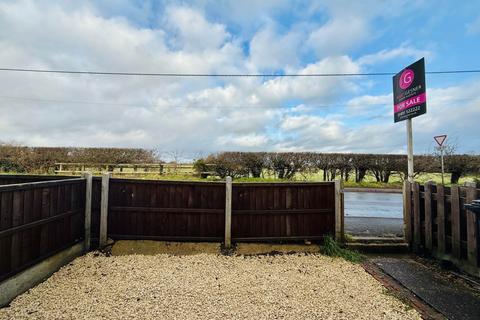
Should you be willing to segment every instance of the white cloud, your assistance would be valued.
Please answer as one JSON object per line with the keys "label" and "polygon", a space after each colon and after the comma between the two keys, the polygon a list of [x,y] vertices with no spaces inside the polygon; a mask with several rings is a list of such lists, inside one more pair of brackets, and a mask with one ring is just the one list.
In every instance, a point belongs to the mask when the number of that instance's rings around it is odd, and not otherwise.
{"label": "white cloud", "polygon": [[251,150],[265,150],[265,148],[268,148],[269,139],[266,135],[248,134],[247,135],[235,136],[221,136],[217,138],[217,143],[224,148],[222,150],[237,150],[234,148],[240,148],[242,149],[247,148]]}
{"label": "white cloud", "polygon": [[166,15],[166,19],[167,25],[177,32],[177,36],[173,41],[178,47],[187,51],[198,51],[210,49],[220,49],[230,35],[226,30],[225,26],[221,24],[208,22],[201,13],[188,7],[174,7],[167,8]]}
{"label": "white cloud", "polygon": [[362,65],[371,65],[380,63],[388,61],[393,59],[406,57],[410,57],[415,59],[419,59],[423,57],[427,57],[427,58],[431,56],[431,52],[427,50],[422,50],[418,49],[408,46],[403,46],[403,45],[398,48],[392,49],[385,49],[375,53],[371,54],[365,55],[359,58],[357,62]]}
{"label": "white cloud", "polygon": [[344,16],[328,21],[326,24],[315,30],[310,35],[308,41],[309,45],[314,48],[318,55],[323,56],[342,54],[346,53],[348,49],[353,48],[360,44],[364,43],[370,36],[370,32],[368,23],[362,16]]}
{"label": "white cloud", "polygon": [[261,30],[255,34],[250,43],[250,61],[255,67],[261,70],[277,70],[297,66],[299,61],[299,54],[302,50],[301,45],[301,35],[293,31],[283,35],[278,35],[272,27],[268,27]]}
{"label": "white cloud", "polygon": [[[0,76],[0,140],[50,146],[99,146],[152,147],[161,149],[209,152],[223,150],[298,150],[387,152],[404,148],[403,125],[376,121],[354,122],[357,117],[364,120],[372,115],[370,107],[374,104],[386,104],[380,107],[386,118],[390,116],[391,95],[365,95],[355,77],[341,78],[277,77],[273,78],[164,78],[12,73],[2,72]],[[93,1],[89,5],[72,1],[66,5],[24,0],[0,3],[0,66],[58,69],[196,73],[249,73],[264,69],[282,69],[287,73],[358,73],[374,59],[386,61],[398,56],[420,54],[414,47],[402,46],[400,51],[386,50],[354,60],[346,54],[322,55],[321,60],[311,56],[308,64],[302,64],[302,39],[309,37],[308,26],[291,27],[290,31],[280,30],[256,7],[252,9],[263,24],[252,32],[252,39],[241,39],[224,24],[208,16],[202,8],[168,5],[154,27],[141,26],[121,17],[102,15]],[[476,128],[479,107],[470,100],[479,92],[480,86],[466,84],[460,87],[429,90],[429,113],[415,121],[418,125],[416,138],[436,132],[465,131],[473,138],[476,134],[462,127]],[[344,112],[315,108],[319,105],[337,104],[339,100],[348,102]],[[332,7],[329,18],[332,23],[348,15]],[[337,46],[334,29],[327,21],[325,34],[333,38],[332,46]],[[273,10],[288,7],[289,1],[279,4],[275,1],[264,5]],[[338,52],[350,47],[349,43],[340,43],[338,48],[328,52]],[[370,14],[358,24],[367,31]],[[457,97],[459,91],[471,98],[461,103]],[[133,14],[139,19],[148,13],[139,11]],[[244,49],[250,42],[250,54]],[[35,99],[11,99],[6,96]],[[309,10],[320,10],[313,5]]]}
{"label": "white cloud", "polygon": [[[277,78],[267,81],[260,90],[259,94],[265,101],[269,99],[279,101],[286,99],[303,99],[312,102],[319,102],[328,103],[335,97],[346,92],[354,92],[356,85],[351,81],[344,78],[317,78],[313,79],[308,77],[289,77],[285,78]],[[295,72],[301,74],[330,73],[336,72],[343,73],[359,73],[360,67],[347,56],[339,56],[337,57],[327,57],[313,64],[310,64],[305,67]]]}
{"label": "white cloud", "polygon": [[[393,124],[391,94],[375,96],[362,96],[352,99],[348,102],[349,108],[363,106],[365,113],[374,115],[378,112],[376,104],[386,103],[386,108],[382,107],[381,111],[384,115],[380,121],[369,121],[359,125],[351,125],[348,117],[343,117],[311,115],[286,115],[281,124],[281,129],[290,134],[293,138],[279,143],[276,147],[286,150],[313,150],[328,151],[390,153],[406,151],[405,128],[404,122]],[[474,152],[480,141],[477,132],[477,123],[480,116],[480,100],[477,93],[480,89],[480,81],[472,83],[444,88],[432,88],[427,91],[427,114],[413,119],[415,152],[420,153],[430,152],[434,135],[446,134],[452,137],[465,137],[458,140],[458,148],[464,152]],[[357,113],[350,113],[351,118],[357,117]]]}
{"label": "white cloud", "polygon": [[363,107],[367,106],[368,107],[373,105],[392,104],[393,98],[392,94],[388,94],[386,95],[376,95],[378,96],[370,95],[366,95],[353,98],[352,99],[348,101],[347,105],[351,107]]}

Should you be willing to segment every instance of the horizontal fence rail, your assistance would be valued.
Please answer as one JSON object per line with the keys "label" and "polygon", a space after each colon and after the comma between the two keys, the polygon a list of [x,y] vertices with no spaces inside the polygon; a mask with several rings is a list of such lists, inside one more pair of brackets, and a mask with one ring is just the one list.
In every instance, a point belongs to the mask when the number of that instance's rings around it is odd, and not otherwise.
{"label": "horizontal fence rail", "polygon": [[405,232],[407,239],[410,243],[414,252],[424,252],[432,255],[437,258],[451,261],[461,267],[465,267],[476,274],[480,265],[480,239],[477,218],[474,213],[464,208],[464,204],[469,203],[480,196],[480,190],[474,187],[458,186],[446,187],[429,183],[422,185],[406,182],[404,186],[404,204],[406,228]]}
{"label": "horizontal fence rail", "polygon": [[34,175],[8,174],[6,175],[0,175],[0,185],[17,184],[33,182],[51,181],[69,179],[75,178],[77,177],[68,176],[64,176],[56,175],[58,176],[38,175]]}
{"label": "horizontal fence rail", "polygon": [[[0,186],[0,281],[5,279],[76,243],[82,239],[84,234],[85,190],[85,180],[80,178],[4,185]],[[34,176],[29,179],[35,180]]]}

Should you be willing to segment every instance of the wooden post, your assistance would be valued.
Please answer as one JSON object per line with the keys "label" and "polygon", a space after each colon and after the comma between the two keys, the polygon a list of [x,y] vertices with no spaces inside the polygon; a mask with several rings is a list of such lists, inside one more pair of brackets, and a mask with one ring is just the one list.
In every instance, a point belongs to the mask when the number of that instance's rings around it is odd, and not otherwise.
{"label": "wooden post", "polygon": [[343,241],[344,235],[344,231],[342,227],[343,214],[342,207],[342,182],[339,180],[335,180],[334,184],[335,192],[335,240],[338,241]]}
{"label": "wooden post", "polygon": [[[478,238],[479,236],[477,228],[476,214],[467,209],[466,213],[467,227],[467,251],[468,263],[475,267],[479,267],[478,258]],[[477,196],[476,183],[468,183],[466,193],[466,203],[471,203]]]}
{"label": "wooden post", "polygon": [[109,185],[110,173],[105,173],[102,175],[101,192],[101,204],[100,221],[99,248],[106,246],[107,242],[107,235],[108,213],[108,205]]}
{"label": "wooden post", "polygon": [[452,232],[452,255],[458,259],[462,258],[461,257],[461,238],[460,209],[460,194],[458,186],[451,186],[451,226]]}
{"label": "wooden post", "polygon": [[224,244],[226,248],[230,248],[231,246],[231,223],[232,215],[231,217],[232,211],[232,179],[230,176],[226,176],[226,184],[225,205],[225,235]]}
{"label": "wooden post", "polygon": [[433,231],[432,227],[433,223],[432,214],[432,182],[428,181],[424,187],[424,204],[425,210],[424,208],[425,216],[425,248],[430,252],[432,251],[433,243]]}
{"label": "wooden post", "polygon": [[85,200],[85,212],[84,235],[84,249],[86,253],[90,250],[91,242],[91,220],[92,186],[92,172],[87,172],[82,174],[86,181]]}
{"label": "wooden post", "polygon": [[404,221],[404,235],[405,239],[409,245],[411,245],[412,239],[412,224],[411,213],[412,215],[411,208],[411,183],[406,180],[404,181],[403,190],[403,199]]}
{"label": "wooden post", "polygon": [[445,248],[446,238],[445,231],[446,225],[445,220],[445,206],[444,185],[437,184],[437,194],[436,192],[437,197],[437,241],[438,245],[437,249],[437,253],[441,256],[445,254]]}
{"label": "wooden post", "polygon": [[421,234],[420,205],[420,198],[419,185],[416,181],[413,184],[413,213],[414,217],[413,218],[414,230],[413,234],[414,250],[418,250],[420,248],[421,242]]}

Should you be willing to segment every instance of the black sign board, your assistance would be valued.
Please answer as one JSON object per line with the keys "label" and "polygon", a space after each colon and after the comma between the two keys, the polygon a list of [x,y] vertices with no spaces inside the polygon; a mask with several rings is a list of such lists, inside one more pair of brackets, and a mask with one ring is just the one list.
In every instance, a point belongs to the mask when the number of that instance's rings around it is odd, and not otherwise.
{"label": "black sign board", "polygon": [[394,122],[397,122],[412,118],[426,113],[426,98],[425,75],[425,66],[424,57],[404,69],[393,77],[393,89],[394,111]]}

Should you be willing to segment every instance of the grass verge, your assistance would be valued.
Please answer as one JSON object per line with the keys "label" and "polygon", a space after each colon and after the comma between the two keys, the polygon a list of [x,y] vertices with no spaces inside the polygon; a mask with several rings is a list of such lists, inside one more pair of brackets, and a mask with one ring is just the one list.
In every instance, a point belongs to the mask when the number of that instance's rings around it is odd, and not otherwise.
{"label": "grass verge", "polygon": [[335,257],[341,257],[348,261],[355,263],[362,263],[365,257],[357,251],[343,248],[332,238],[329,236],[324,237],[324,242],[321,248],[321,253],[328,256]]}

